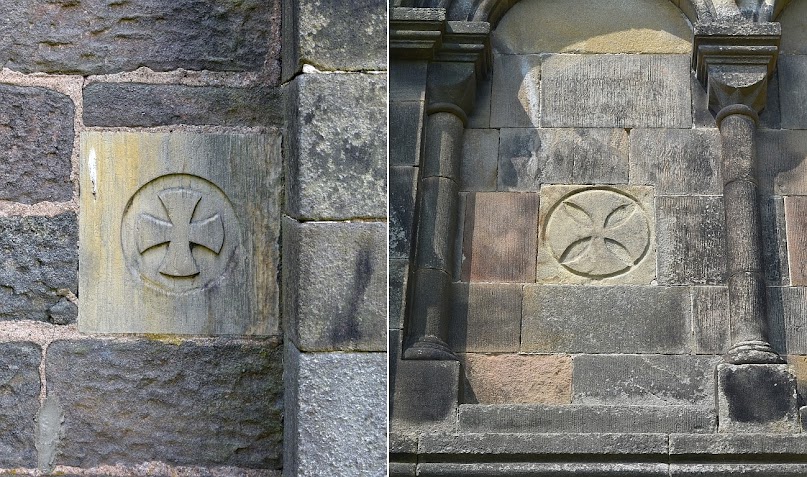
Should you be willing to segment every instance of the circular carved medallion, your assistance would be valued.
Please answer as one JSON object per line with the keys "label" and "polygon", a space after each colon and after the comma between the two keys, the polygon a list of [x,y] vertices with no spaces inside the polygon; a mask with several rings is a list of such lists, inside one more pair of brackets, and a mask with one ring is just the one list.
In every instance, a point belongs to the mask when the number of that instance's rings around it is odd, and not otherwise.
{"label": "circular carved medallion", "polygon": [[650,244],[650,229],[646,212],[636,200],[625,194],[611,189],[588,189],[571,194],[557,203],[549,213],[544,232],[544,238],[553,256],[566,270],[578,275],[595,278],[604,278],[627,273],[645,257]]}
{"label": "circular carved medallion", "polygon": [[149,285],[168,291],[181,293],[208,287],[224,274],[233,260],[240,241],[239,226],[231,203],[220,188],[203,178],[185,174],[171,174],[154,179],[142,187],[132,196],[123,214],[121,232],[121,240],[126,264],[129,270]]}

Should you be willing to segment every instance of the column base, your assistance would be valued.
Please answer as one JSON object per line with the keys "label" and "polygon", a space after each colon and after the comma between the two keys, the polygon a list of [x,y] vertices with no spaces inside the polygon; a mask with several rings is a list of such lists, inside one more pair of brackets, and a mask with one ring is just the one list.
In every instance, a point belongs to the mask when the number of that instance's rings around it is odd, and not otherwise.
{"label": "column base", "polygon": [[717,400],[719,424],[718,433],[800,433],[798,400],[795,377],[784,364],[720,364],[717,368]]}
{"label": "column base", "polygon": [[404,350],[403,355],[403,360],[427,360],[450,361],[458,361],[457,357],[447,344],[438,338],[431,336],[427,336],[422,338]]}
{"label": "column base", "polygon": [[397,432],[421,432],[425,430],[438,431],[456,431],[458,423],[458,407],[460,392],[460,363],[456,361],[405,361],[398,361],[394,384],[392,382],[391,426]]}
{"label": "column base", "polygon": [[725,362],[731,364],[783,364],[784,360],[780,357],[766,341],[758,340],[754,341],[748,341],[737,343],[729,349],[728,353],[724,358]]}

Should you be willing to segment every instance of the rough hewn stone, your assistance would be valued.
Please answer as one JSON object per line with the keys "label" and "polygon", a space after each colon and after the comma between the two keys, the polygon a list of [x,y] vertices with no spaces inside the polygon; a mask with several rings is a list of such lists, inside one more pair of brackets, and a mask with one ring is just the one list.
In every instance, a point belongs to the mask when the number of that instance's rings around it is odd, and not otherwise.
{"label": "rough hewn stone", "polygon": [[537,55],[499,55],[494,58],[490,114],[490,127],[494,128],[513,127],[538,127],[540,123],[541,105],[540,99],[541,95],[540,83],[541,79],[541,57]]}
{"label": "rough hewn stone", "polygon": [[541,127],[618,127],[623,128],[656,127],[690,128],[692,124],[689,76],[690,60],[687,55],[552,55],[543,60],[541,72]]}
{"label": "rough hewn stone", "polygon": [[667,355],[580,355],[574,357],[574,367],[573,384],[574,392],[573,403],[578,404],[631,405],[693,405],[710,406],[714,401],[714,368],[721,359],[713,356]]}
{"label": "rough hewn stone", "polygon": [[599,285],[620,284],[632,284],[647,285],[654,283],[656,275],[655,218],[653,206],[654,189],[646,186],[588,187],[560,185],[549,185],[541,187],[538,229],[539,240],[536,281],[542,283],[595,284]]}
{"label": "rough hewn stone", "polygon": [[499,189],[515,191],[538,191],[541,185],[557,183],[570,184],[611,184],[628,182],[628,162],[629,136],[623,129],[502,129],[499,150]]}
{"label": "rough hewn stone", "polygon": [[288,213],[297,219],[330,220],[374,217],[386,217],[386,135],[386,75],[364,74],[303,74],[294,79],[289,106],[290,130],[287,142],[290,146],[286,179]]}
{"label": "rough hewn stone", "polygon": [[46,360],[48,396],[58,398],[64,417],[55,464],[90,467],[105,464],[138,464],[148,461],[161,461],[176,465],[223,465],[275,469],[281,467],[283,390],[280,346],[262,341],[251,344],[222,343],[198,344],[187,342],[176,344],[150,340],[127,341],[85,340],[54,341],[48,348]]}
{"label": "rough hewn stone", "polygon": [[380,351],[386,349],[386,299],[387,267],[385,250],[386,228],[385,223],[321,223],[313,222],[301,223],[288,218],[284,219],[284,322],[287,334],[299,349],[306,351],[347,350]]}
{"label": "rough hewn stone", "polygon": [[74,104],[68,96],[39,87],[21,87],[0,85],[0,148],[3,152],[3,159],[0,163],[0,199],[31,204],[42,201],[66,201],[72,199],[73,185],[70,179],[73,142]]}
{"label": "rough hewn stone", "polygon": [[14,9],[6,12],[6,21],[0,23],[0,35],[6,39],[0,51],[0,66],[27,73],[38,71],[52,73],[101,74],[133,70],[143,66],[160,71],[176,69],[234,71],[258,70],[268,63],[278,79],[279,73],[276,63],[279,59],[279,0],[212,3],[195,0],[181,0],[169,3],[152,0],[121,2],[114,0],[90,0],[79,2],[44,3],[30,0],[14,3]]}
{"label": "rough hewn stone", "polygon": [[460,183],[460,191],[492,191],[496,190],[498,163],[497,159],[499,144],[499,131],[490,129],[466,129],[463,135],[463,144]]}
{"label": "rough hewn stone", "polygon": [[282,125],[284,121],[280,89],[263,87],[243,88],[127,83],[93,83],[83,89],[83,121],[86,126],[127,127],[149,127],[174,124],[244,126]]}
{"label": "rough hewn stone", "polygon": [[724,284],[726,270],[725,231],[725,222],[722,197],[690,197],[661,197],[657,198],[658,276],[659,284],[666,285],[707,284]]}
{"label": "rough hewn stone", "polygon": [[19,342],[0,344],[0,390],[0,404],[3,410],[0,414],[0,427],[3,431],[0,435],[0,465],[7,467],[35,467],[37,463],[37,450],[35,446],[35,420],[39,405],[40,384],[39,367],[42,355],[40,347],[32,343]]}
{"label": "rough hewn stone", "polygon": [[390,120],[389,137],[390,148],[389,153],[389,164],[396,166],[420,166],[422,144],[423,128],[424,103],[420,101],[391,101],[389,107],[389,116]]}
{"label": "rough hewn stone", "polygon": [[690,299],[688,291],[680,287],[634,286],[607,287],[556,285],[526,285],[524,291],[522,330],[522,352],[563,353],[655,353],[678,354],[688,352],[690,328]]}
{"label": "rough hewn stone", "polygon": [[721,156],[720,135],[716,129],[633,129],[631,133],[630,183],[655,185],[657,195],[680,195],[693,194],[718,195],[722,193]]}
{"label": "rough hewn stone", "polygon": [[535,271],[536,230],[538,215],[538,194],[532,193],[477,193],[469,196],[466,205],[466,213],[463,236],[463,279],[467,281],[502,282],[532,282]]}
{"label": "rough hewn stone", "polygon": [[290,78],[306,64],[310,64],[320,69],[345,71],[378,70],[386,69],[387,59],[386,41],[387,29],[386,2],[382,0],[360,0],[346,3],[338,0],[283,0],[284,15],[283,74],[286,79]]}
{"label": "rough hewn stone", "polygon": [[77,294],[78,282],[78,228],[75,213],[65,213],[52,217],[29,216],[25,217],[0,217],[0,254],[3,258],[3,267],[0,267],[0,320],[16,319],[47,320],[49,309],[58,303],[62,295],[68,291]]}
{"label": "rough hewn stone", "polygon": [[756,133],[757,140],[758,168],[758,174],[761,192],[768,194],[783,195],[807,195],[807,141],[807,131],[785,130],[777,131],[761,130]]}
{"label": "rough hewn stone", "polygon": [[76,322],[78,311],[77,305],[71,301],[65,298],[61,298],[56,304],[49,308],[48,313],[48,319],[51,323],[59,325],[64,325]]}
{"label": "rough hewn stone", "polygon": [[453,303],[450,336],[450,344],[452,349],[457,352],[518,352],[520,342],[522,288],[521,284],[465,283],[456,283],[451,286]]}
{"label": "rough hewn stone", "polygon": [[483,405],[476,404],[460,406],[460,429],[465,432],[530,433],[617,433],[621,432],[642,433],[707,433],[714,432],[716,425],[716,417],[712,407],[681,406],[612,406],[562,405]]}
{"label": "rough hewn stone", "polygon": [[807,197],[799,196],[791,196],[784,199],[785,218],[787,234],[787,249],[790,267],[790,283],[794,286],[802,286],[807,285]]}
{"label": "rough hewn stone", "polygon": [[720,432],[769,433],[798,433],[801,429],[798,420],[798,400],[795,377],[790,373],[786,365],[754,364],[740,365],[722,364],[717,367],[717,405],[719,414]]}
{"label": "rough hewn stone", "polygon": [[693,287],[693,317],[694,351],[699,354],[723,354],[727,352],[730,346],[729,335],[730,330],[728,294],[726,286],[718,287]]}
{"label": "rough hewn stone", "polygon": [[418,169],[413,167],[390,167],[389,174],[390,207],[389,214],[389,246],[391,258],[409,259],[412,249],[412,240],[414,221],[415,202],[417,186]]}
{"label": "rough hewn stone", "polygon": [[383,475],[386,471],[386,454],[387,418],[383,410],[386,405],[387,357],[385,353],[301,353],[287,342],[284,362],[287,370],[284,377],[286,389],[284,431],[284,474],[310,477],[324,475]]}
{"label": "rough hewn stone", "polygon": [[783,129],[807,129],[807,90],[804,85],[804,79],[807,75],[807,55],[781,55],[778,64],[779,90],[782,116],[781,125]]}
{"label": "rough hewn stone", "polygon": [[459,355],[465,374],[465,391],[463,402],[486,404],[526,404],[530,403],[551,404],[569,404],[572,399],[572,358],[566,355],[527,355],[509,354],[489,355],[469,353]]}

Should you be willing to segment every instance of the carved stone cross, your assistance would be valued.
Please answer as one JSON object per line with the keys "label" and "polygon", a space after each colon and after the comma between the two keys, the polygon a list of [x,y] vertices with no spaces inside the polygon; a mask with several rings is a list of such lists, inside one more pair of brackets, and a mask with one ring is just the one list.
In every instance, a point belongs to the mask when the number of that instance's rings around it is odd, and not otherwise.
{"label": "carved stone cross", "polygon": [[138,252],[142,253],[156,246],[167,244],[165,254],[159,268],[161,274],[172,277],[192,277],[198,274],[199,270],[191,252],[191,245],[195,244],[206,248],[216,254],[221,253],[224,237],[224,225],[218,213],[200,221],[193,221],[194,212],[202,197],[201,193],[189,189],[178,188],[164,190],[157,195],[168,215],[168,222],[146,213],[141,214],[137,222],[136,236]]}

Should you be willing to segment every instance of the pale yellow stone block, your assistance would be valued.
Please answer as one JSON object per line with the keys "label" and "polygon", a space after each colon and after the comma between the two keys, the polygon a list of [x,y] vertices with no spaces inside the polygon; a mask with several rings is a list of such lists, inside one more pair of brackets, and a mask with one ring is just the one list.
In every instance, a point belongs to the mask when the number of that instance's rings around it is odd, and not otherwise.
{"label": "pale yellow stone block", "polygon": [[263,134],[224,134],[117,132],[83,132],[81,139],[80,203],[79,330],[88,333],[138,333],[216,335],[269,335],[278,333],[278,243],[280,231],[281,137],[276,131]]}
{"label": "pale yellow stone block", "polygon": [[472,392],[479,404],[570,404],[572,397],[572,358],[567,355],[527,355],[507,354],[501,355],[463,354],[459,356],[463,365],[467,383],[466,394]]}

